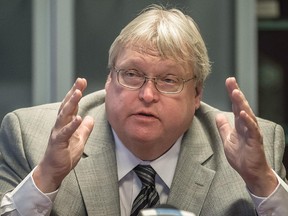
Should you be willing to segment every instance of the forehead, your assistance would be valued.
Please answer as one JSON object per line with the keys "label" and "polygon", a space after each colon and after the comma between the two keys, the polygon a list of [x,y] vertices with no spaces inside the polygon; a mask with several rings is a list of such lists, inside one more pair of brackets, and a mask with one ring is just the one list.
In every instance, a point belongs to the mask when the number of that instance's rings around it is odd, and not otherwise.
{"label": "forehead", "polygon": [[150,49],[141,49],[137,47],[136,48],[126,47],[119,52],[115,62],[115,67],[128,69],[128,68],[141,70],[146,72],[147,71],[160,71],[158,72],[165,71],[172,71],[176,73],[184,74],[184,73],[188,72],[188,66],[175,60],[168,58],[164,58],[159,55],[156,50]]}

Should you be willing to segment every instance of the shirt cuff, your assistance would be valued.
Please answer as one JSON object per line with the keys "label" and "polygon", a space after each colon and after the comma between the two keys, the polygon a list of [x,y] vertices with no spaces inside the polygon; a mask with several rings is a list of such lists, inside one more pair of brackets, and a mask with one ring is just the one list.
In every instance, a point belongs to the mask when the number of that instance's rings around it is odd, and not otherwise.
{"label": "shirt cuff", "polygon": [[277,175],[277,173],[273,170],[277,178],[278,182],[278,184],[274,191],[267,197],[260,197],[253,194],[248,190],[251,197],[255,205],[257,212],[259,216],[263,215],[288,215],[288,210],[287,206],[288,200],[288,187],[286,183]]}
{"label": "shirt cuff", "polygon": [[32,175],[34,171],[34,170],[11,192],[11,199],[12,199],[16,209],[22,215],[48,215],[50,212],[52,208],[53,202],[55,199],[58,191],[53,192],[51,193],[45,194],[38,189],[33,180]]}

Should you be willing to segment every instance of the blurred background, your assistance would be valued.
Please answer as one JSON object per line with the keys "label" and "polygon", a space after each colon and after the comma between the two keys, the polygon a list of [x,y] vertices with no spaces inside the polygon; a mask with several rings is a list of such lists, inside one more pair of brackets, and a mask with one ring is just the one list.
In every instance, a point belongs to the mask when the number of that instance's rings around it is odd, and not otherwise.
{"label": "blurred background", "polygon": [[61,101],[64,96],[77,77],[85,77],[88,81],[87,93],[103,88],[107,74],[107,68],[108,49],[120,30],[146,6],[155,3],[176,7],[181,9],[191,16],[198,24],[203,37],[206,43],[213,69],[206,83],[203,101],[224,110],[230,111],[230,103],[224,85],[225,79],[229,76],[236,76],[254,111],[259,116],[274,121],[282,125],[286,132],[286,143],[288,139],[288,41],[288,0],[186,0],[170,1],[150,0],[6,0],[0,0],[0,120],[6,113],[16,109],[51,102]]}

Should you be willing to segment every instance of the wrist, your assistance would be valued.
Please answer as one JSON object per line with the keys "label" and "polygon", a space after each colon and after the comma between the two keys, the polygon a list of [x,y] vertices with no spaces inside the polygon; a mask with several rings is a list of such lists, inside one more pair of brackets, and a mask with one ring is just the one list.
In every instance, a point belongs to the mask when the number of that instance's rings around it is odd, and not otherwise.
{"label": "wrist", "polygon": [[245,180],[247,187],[250,191],[252,193],[257,196],[262,197],[268,197],[276,188],[278,184],[278,181],[276,176],[272,170],[273,169],[269,169],[268,171],[261,174],[262,175],[257,175],[252,178],[250,178],[247,180]]}
{"label": "wrist", "polygon": [[54,178],[53,178],[51,174],[41,167],[40,163],[35,169],[32,175],[33,180],[36,186],[41,192],[46,193],[50,193],[56,191],[60,186],[62,181],[57,180],[56,182]]}

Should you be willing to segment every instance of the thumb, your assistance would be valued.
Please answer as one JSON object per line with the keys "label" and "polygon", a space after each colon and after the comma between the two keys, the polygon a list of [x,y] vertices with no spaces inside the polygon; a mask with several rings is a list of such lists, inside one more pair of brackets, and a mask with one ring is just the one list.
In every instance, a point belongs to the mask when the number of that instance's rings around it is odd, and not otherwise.
{"label": "thumb", "polygon": [[93,129],[94,125],[94,119],[90,116],[86,116],[83,120],[81,124],[78,129],[79,134],[83,134],[82,135],[84,143],[86,142],[89,136]]}
{"label": "thumb", "polygon": [[215,120],[216,120],[216,124],[223,143],[224,143],[224,142],[229,135],[230,131],[231,131],[231,127],[225,115],[221,113],[219,114],[217,114]]}

